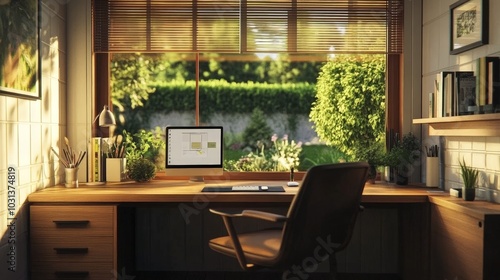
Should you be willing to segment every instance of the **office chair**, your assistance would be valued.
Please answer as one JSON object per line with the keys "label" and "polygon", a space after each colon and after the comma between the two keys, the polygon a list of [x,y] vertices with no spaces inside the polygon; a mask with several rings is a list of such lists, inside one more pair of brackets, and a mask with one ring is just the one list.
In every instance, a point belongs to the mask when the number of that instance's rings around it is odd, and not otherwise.
{"label": "office chair", "polygon": [[[282,279],[307,279],[306,275],[315,272],[320,262],[329,259],[331,280],[336,278],[337,268],[335,253],[345,249],[351,238],[358,212],[362,209],[360,202],[365,183],[367,179],[369,165],[363,162],[320,165],[314,166],[308,170],[289,208],[286,216],[254,210],[245,210],[237,214],[226,213],[212,209],[211,212],[221,216],[229,235],[212,239],[208,242],[210,248],[222,254],[236,258],[243,270],[253,270],[267,268],[283,272]],[[232,220],[239,217],[249,217],[279,223],[282,227],[278,229],[271,229],[246,233],[237,233]]]}

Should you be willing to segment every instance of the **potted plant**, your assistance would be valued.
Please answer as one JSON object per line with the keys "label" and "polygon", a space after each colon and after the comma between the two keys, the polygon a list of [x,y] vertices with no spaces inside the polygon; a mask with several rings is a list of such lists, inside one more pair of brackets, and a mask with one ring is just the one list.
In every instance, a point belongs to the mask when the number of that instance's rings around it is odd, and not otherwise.
{"label": "potted plant", "polygon": [[473,201],[475,198],[475,192],[477,180],[479,172],[478,170],[472,167],[466,165],[465,160],[463,159],[459,162],[461,170],[461,175],[464,185],[462,189],[462,195],[464,200],[469,201]]}
{"label": "potted plant", "polygon": [[377,142],[367,147],[356,152],[359,161],[367,161],[370,166],[368,177],[368,182],[375,183],[376,177],[377,179],[378,168],[384,165],[384,147],[381,142]]}
{"label": "potted plant", "polygon": [[156,175],[156,167],[154,163],[147,159],[143,158],[138,158],[130,161],[127,167],[127,174],[129,178],[137,182],[147,182],[153,179]]}
{"label": "potted plant", "polygon": [[419,159],[420,161],[421,151],[420,142],[418,138],[410,132],[403,136],[401,140],[397,139],[394,145],[386,155],[386,164],[393,169],[394,177],[396,184],[403,185],[408,184],[408,179],[413,171],[413,166]]}

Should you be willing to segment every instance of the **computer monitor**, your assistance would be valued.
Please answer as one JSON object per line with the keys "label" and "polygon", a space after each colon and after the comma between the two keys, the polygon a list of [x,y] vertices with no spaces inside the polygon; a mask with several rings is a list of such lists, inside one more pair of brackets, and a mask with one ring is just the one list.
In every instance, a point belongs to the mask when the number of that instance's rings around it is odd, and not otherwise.
{"label": "computer monitor", "polygon": [[165,171],[167,176],[189,176],[191,181],[203,181],[203,176],[218,176],[223,175],[223,128],[220,126],[166,126],[166,150]]}

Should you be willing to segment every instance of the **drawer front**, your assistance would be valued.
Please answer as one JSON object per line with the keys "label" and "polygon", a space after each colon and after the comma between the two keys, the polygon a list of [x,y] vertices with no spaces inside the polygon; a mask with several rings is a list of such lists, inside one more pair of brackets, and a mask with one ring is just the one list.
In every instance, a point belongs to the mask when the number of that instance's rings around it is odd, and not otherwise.
{"label": "drawer front", "polygon": [[58,263],[50,262],[37,262],[32,265],[31,279],[35,280],[51,280],[74,279],[74,280],[83,279],[87,280],[92,279],[100,280],[105,279],[116,279],[115,276],[117,276],[116,271],[114,271],[111,263],[91,263],[83,264],[79,263],[63,262]]}
{"label": "drawer front", "polygon": [[34,205],[30,207],[30,224],[31,234],[37,238],[59,237],[70,236],[76,237],[85,236],[113,236],[115,231],[116,211],[116,206],[54,206]]}
{"label": "drawer front", "polygon": [[90,237],[70,238],[63,236],[60,238],[46,238],[42,240],[39,239],[33,240],[31,249],[32,262],[46,261],[53,262],[61,262],[65,261],[72,262],[112,262],[115,249],[114,241],[113,237]]}

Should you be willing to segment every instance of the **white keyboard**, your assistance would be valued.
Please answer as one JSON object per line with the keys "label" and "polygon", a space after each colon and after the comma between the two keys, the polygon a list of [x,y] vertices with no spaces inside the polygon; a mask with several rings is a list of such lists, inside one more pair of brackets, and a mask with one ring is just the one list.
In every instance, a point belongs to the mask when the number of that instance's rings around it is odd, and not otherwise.
{"label": "white keyboard", "polygon": [[268,187],[266,186],[260,186],[251,185],[247,186],[232,186],[232,191],[264,191],[268,189]]}

